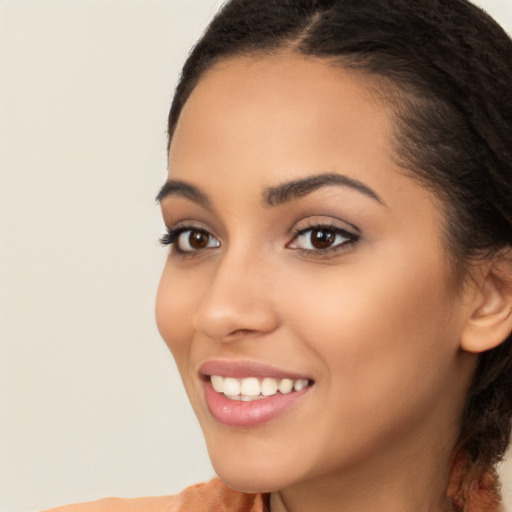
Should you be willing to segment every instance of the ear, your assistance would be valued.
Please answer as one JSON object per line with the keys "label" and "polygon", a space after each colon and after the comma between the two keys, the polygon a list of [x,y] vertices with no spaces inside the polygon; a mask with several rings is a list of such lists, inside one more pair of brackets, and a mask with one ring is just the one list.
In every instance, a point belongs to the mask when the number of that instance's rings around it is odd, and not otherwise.
{"label": "ear", "polygon": [[480,278],[475,279],[473,287],[473,298],[469,313],[469,317],[463,329],[461,339],[461,348],[467,352],[480,353],[496,347],[506,340],[512,331],[512,261],[509,257],[503,256],[487,265],[482,264]]}

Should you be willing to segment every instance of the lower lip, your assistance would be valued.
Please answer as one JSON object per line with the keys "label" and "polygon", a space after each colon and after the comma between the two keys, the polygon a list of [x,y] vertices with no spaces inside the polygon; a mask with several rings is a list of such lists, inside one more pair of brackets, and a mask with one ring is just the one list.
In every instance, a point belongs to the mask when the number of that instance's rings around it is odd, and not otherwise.
{"label": "lower lip", "polygon": [[263,398],[251,401],[231,400],[224,395],[215,391],[209,381],[204,383],[205,396],[208,408],[212,416],[218,421],[226,426],[239,427],[250,427],[260,425],[270,421],[278,417],[298,404],[303,396],[313,387],[309,386],[299,391],[295,391],[287,394],[278,394]]}

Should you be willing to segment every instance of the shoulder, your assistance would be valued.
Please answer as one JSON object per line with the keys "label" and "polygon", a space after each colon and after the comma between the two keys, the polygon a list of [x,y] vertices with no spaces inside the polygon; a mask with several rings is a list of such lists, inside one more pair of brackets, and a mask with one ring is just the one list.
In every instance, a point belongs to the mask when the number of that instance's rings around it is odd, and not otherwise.
{"label": "shoulder", "polygon": [[220,480],[216,478],[208,482],[194,485],[187,488],[177,495],[156,497],[127,499],[117,498],[107,498],[98,501],[55,508],[45,512],[267,512],[266,506],[267,496],[260,494],[248,494],[234,491],[223,484]]}

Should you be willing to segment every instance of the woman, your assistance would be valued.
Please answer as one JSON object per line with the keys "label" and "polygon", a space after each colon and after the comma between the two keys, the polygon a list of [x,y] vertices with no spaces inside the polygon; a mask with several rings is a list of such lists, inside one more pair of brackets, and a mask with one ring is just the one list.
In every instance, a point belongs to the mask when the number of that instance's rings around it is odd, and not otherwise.
{"label": "woman", "polygon": [[190,488],[175,497],[98,502],[71,510],[240,511],[454,511],[477,512],[502,510],[495,467],[508,446],[511,414],[512,246],[512,42],[493,20],[465,0],[231,0],[218,14],[187,60],[169,115],[169,177],[157,197],[168,229],[161,242],[171,246],[157,296],[157,323],[173,355],[205,436],[211,460],[220,479]]}

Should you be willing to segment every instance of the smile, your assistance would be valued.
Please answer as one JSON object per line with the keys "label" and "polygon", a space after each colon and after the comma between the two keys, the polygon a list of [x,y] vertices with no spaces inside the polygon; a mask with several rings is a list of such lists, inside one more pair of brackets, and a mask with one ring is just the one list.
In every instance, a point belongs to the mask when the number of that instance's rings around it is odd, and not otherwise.
{"label": "smile", "polygon": [[242,378],[226,377],[215,375],[211,375],[210,381],[214,390],[218,393],[222,394],[229,399],[247,402],[257,400],[259,400],[279,394],[286,395],[293,392],[300,391],[313,383],[307,379],[291,379],[287,378],[279,379],[268,377],[262,379],[255,377]]}
{"label": "smile", "polygon": [[213,360],[202,365],[198,372],[202,383],[205,402],[210,415],[220,424],[231,427],[255,427],[277,419],[307,400],[306,395],[310,395],[310,391],[314,388],[315,381],[303,374],[292,372],[256,362],[240,361]]}

